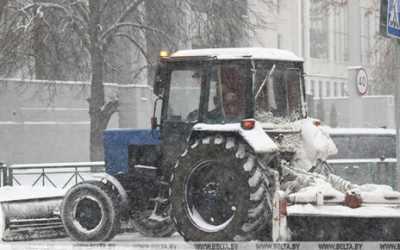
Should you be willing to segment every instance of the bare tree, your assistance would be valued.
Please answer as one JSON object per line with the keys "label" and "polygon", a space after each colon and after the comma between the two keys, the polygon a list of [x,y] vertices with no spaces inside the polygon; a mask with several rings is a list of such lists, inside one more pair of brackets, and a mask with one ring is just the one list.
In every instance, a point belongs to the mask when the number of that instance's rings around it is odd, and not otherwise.
{"label": "bare tree", "polygon": [[347,6],[348,2],[348,0],[311,0],[311,7],[310,11],[314,13],[322,13],[326,15],[329,15],[332,9],[335,13],[336,13],[342,10],[343,7]]}
{"label": "bare tree", "polygon": [[192,43],[194,48],[234,47],[243,47],[248,45],[249,36],[252,35],[256,36],[255,32],[257,28],[271,29],[275,28],[277,18],[275,15],[276,5],[274,0],[261,0],[257,2],[258,7],[264,11],[257,10],[255,6],[250,6],[247,0],[233,0],[229,1],[223,0],[186,0],[186,6],[192,14],[189,25],[192,36]]}
{"label": "bare tree", "polygon": [[120,101],[116,98],[107,100],[104,88],[105,69],[110,66],[108,59],[109,47],[119,39],[127,39],[141,49],[139,33],[146,30],[150,32],[162,32],[154,28],[147,26],[143,20],[143,13],[139,9],[144,0],[129,1],[125,0],[116,1],[106,0],[36,0],[32,1],[22,0],[5,1],[0,30],[1,34],[0,49],[0,69],[5,77],[16,74],[24,78],[35,76],[40,79],[64,80],[79,77],[83,80],[90,80],[90,96],[87,100],[89,104],[89,113],[91,122],[90,131],[90,160],[103,160],[103,146],[102,131],[106,128],[111,116],[116,112]]}
{"label": "bare tree", "polygon": [[[394,90],[394,57],[393,50],[394,40],[386,37],[380,36],[379,31],[374,34],[375,42],[368,52],[367,50],[366,56],[370,58],[377,58],[371,75],[374,80],[379,83],[373,88],[377,94],[391,94]],[[332,13],[336,14],[342,10],[347,6],[349,0],[312,0],[311,8],[311,12],[316,13],[321,13],[328,15]],[[373,17],[379,20],[380,10],[380,0],[371,0],[373,1],[368,1],[369,5],[364,15]],[[380,27],[376,27],[378,31]]]}
{"label": "bare tree", "polygon": [[[376,64],[372,73],[372,77],[380,83],[375,86],[375,91],[379,94],[391,95],[394,93],[395,83],[394,58],[394,45],[395,39],[381,36],[379,30],[374,34],[375,42],[371,49],[368,52],[366,56],[372,58],[376,58]],[[371,16],[379,21],[380,17],[380,0],[373,0],[368,7],[368,11],[364,14],[367,16]]]}
{"label": "bare tree", "polygon": [[[250,9],[245,0],[214,0],[210,1],[176,0],[151,1],[135,0],[0,0],[0,72],[3,77],[15,76],[51,80],[81,80],[90,82],[90,96],[87,100],[89,104],[90,126],[90,160],[104,160],[102,131],[106,128],[111,116],[118,110],[119,100],[115,98],[109,98],[105,95],[104,82],[109,79],[115,79],[113,73],[118,72],[121,66],[115,65],[115,58],[121,55],[121,44],[128,43],[139,51],[151,69],[157,60],[156,51],[162,48],[174,50],[179,47],[187,48],[191,47],[188,37],[192,37],[192,42],[198,40],[199,47],[245,46],[246,32],[268,23],[262,21],[261,15],[266,13],[258,13]],[[262,0],[261,2],[270,9],[274,7],[273,0]],[[248,13],[253,13],[253,20],[248,19]],[[199,29],[194,29],[195,23]],[[139,74],[135,71],[132,75]]]}

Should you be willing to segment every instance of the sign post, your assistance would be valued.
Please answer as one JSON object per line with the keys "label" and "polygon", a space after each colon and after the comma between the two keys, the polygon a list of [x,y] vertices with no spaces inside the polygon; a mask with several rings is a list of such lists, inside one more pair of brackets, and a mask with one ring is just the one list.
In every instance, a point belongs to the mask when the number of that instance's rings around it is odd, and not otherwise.
{"label": "sign post", "polygon": [[349,127],[356,128],[363,128],[363,110],[359,108],[363,106],[363,101],[362,96],[360,93],[358,81],[358,73],[361,68],[361,60],[360,62],[361,54],[360,43],[359,43],[361,35],[360,0],[350,0],[352,1],[347,1],[348,5],[348,22],[352,24],[348,28],[348,34],[349,32],[348,41],[349,58],[348,63],[348,80],[349,110],[349,114],[351,114],[349,118]]}
{"label": "sign post", "polygon": [[[395,112],[396,134],[396,141],[397,163],[397,187],[400,188],[400,126],[400,11],[400,0],[380,0],[383,2],[387,2],[387,18],[386,22],[387,30],[387,35],[395,39],[394,44],[394,61],[395,83]],[[380,5],[383,6],[383,3]],[[381,10],[381,12],[385,10]]]}

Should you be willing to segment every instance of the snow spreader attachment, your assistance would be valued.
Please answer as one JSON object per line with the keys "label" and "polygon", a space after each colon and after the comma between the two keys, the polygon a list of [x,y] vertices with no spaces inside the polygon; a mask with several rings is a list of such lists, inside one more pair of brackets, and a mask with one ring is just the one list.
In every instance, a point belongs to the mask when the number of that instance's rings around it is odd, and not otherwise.
{"label": "snow spreader attachment", "polygon": [[[104,132],[107,182],[83,182],[72,188],[65,197],[61,212],[66,230],[73,239],[80,241],[96,240],[100,241],[109,240],[115,235],[122,220],[129,221],[137,231],[146,236],[167,237],[177,230],[187,241],[306,240],[341,240],[343,235],[353,240],[363,240],[362,236],[345,232],[355,232],[347,221],[354,218],[362,220],[374,210],[371,206],[381,207],[383,211],[390,210],[392,215],[397,218],[397,205],[398,193],[383,186],[356,186],[331,174],[331,169],[324,163],[328,156],[337,153],[335,145],[317,120],[307,118],[305,107],[305,96],[303,60],[288,51],[260,48],[236,48],[232,49],[211,49],[178,51],[170,56],[163,55],[156,71],[154,93],[157,97],[150,130],[109,130]],[[311,233],[308,228],[315,228],[317,224],[326,227]],[[307,223],[316,224],[306,228]],[[155,114],[161,107],[161,114]],[[328,222],[337,218],[335,223]],[[319,224],[322,219],[327,222]]]}
{"label": "snow spreader attachment", "polygon": [[282,167],[284,175],[290,175],[295,181],[284,193],[281,189],[275,193],[274,204],[275,211],[273,221],[273,237],[274,241],[292,240],[297,241],[352,241],[356,240],[363,241],[398,241],[400,237],[399,233],[400,211],[400,193],[393,190],[390,186],[369,184],[359,186],[352,184],[338,176],[332,174],[324,175],[307,172],[283,162]]}
{"label": "snow spreader attachment", "polygon": [[2,188],[0,198],[0,228],[0,236],[3,241],[15,241],[39,239],[67,237],[60,216],[60,210],[65,190],[60,189],[39,187],[21,186],[12,187],[8,186]]}

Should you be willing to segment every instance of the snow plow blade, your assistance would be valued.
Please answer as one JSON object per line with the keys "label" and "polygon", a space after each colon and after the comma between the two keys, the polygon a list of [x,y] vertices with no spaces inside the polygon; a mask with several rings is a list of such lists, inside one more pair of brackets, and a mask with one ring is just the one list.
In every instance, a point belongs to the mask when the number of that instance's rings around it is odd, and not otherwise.
{"label": "snow plow blade", "polygon": [[63,197],[37,198],[24,200],[6,201],[1,202],[2,218],[2,241],[15,241],[39,239],[58,238],[67,236],[62,223],[60,215],[60,209]]}

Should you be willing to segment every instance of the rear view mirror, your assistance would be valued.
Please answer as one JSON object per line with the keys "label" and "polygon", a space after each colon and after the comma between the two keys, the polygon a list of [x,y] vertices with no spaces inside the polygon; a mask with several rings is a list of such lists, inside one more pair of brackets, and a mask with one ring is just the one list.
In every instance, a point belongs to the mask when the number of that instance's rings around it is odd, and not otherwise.
{"label": "rear view mirror", "polygon": [[154,90],[153,91],[155,95],[160,95],[163,93],[164,83],[165,68],[164,65],[159,65],[157,68],[155,78],[154,86]]}

